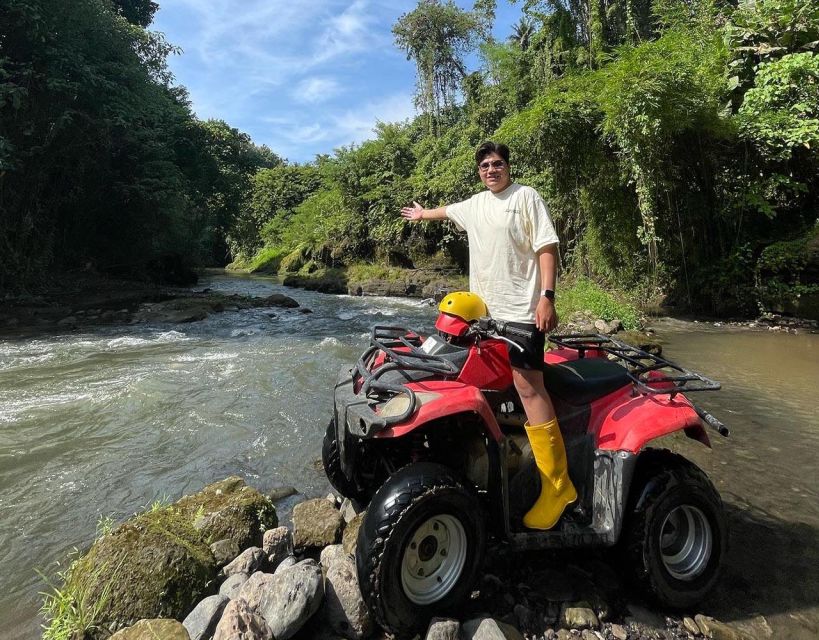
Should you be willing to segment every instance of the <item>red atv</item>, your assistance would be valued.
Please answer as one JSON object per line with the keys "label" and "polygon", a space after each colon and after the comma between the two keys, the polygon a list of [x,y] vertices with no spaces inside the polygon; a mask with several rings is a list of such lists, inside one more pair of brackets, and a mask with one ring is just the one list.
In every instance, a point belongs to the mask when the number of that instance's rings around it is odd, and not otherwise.
{"label": "red atv", "polygon": [[424,629],[431,617],[455,608],[469,596],[480,569],[488,536],[522,550],[620,546],[619,556],[638,586],[663,607],[688,608],[701,599],[715,583],[727,542],[721,498],[703,471],[681,456],[647,446],[651,440],[678,430],[710,447],[705,425],[727,436],[725,425],[692,403],[685,392],[719,389],[719,384],[651,353],[601,335],[571,335],[549,338],[553,348],[545,353],[544,380],[556,409],[566,447],[570,477],[578,492],[577,506],[548,531],[525,530],[521,518],[538,497],[540,480],[523,427],[525,416],[513,384],[505,337],[521,330],[484,317],[472,323],[441,313],[437,334],[426,338],[400,327],[376,326],[371,332],[370,345],[353,368],[342,371],[334,391],[334,415],[324,440],[323,463],[330,482],[342,494],[369,506],[357,542],[357,572],[362,595],[383,628],[401,636]]}

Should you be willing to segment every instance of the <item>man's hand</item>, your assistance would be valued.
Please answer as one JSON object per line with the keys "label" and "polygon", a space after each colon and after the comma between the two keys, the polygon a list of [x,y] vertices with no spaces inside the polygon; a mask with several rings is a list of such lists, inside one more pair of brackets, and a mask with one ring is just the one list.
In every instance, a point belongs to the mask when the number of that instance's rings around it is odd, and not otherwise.
{"label": "man's hand", "polygon": [[536,308],[536,325],[539,330],[547,333],[555,329],[558,323],[558,316],[553,301],[545,297],[541,297]]}
{"label": "man's hand", "polygon": [[401,216],[405,219],[409,221],[416,222],[422,220],[422,215],[424,210],[419,203],[413,201],[413,207],[406,207],[402,208],[401,212]]}

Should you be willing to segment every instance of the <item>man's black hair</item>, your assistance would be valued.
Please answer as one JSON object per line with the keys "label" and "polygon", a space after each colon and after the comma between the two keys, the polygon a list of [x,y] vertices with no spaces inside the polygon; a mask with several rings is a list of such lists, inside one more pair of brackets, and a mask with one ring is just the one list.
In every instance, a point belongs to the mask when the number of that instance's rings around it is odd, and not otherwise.
{"label": "man's black hair", "polygon": [[507,145],[490,141],[486,141],[480,145],[476,151],[475,156],[476,164],[480,164],[485,157],[494,153],[500,156],[508,165],[510,161],[510,151]]}

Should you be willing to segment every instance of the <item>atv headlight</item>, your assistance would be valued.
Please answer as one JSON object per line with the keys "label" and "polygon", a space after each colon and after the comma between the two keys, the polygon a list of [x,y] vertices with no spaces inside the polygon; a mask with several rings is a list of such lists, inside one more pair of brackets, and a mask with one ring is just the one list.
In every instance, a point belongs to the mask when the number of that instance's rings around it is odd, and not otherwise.
{"label": "atv headlight", "polygon": [[[400,394],[393,397],[380,407],[379,415],[383,417],[393,417],[403,415],[409,407],[410,399],[406,394]],[[415,410],[417,410],[422,406],[440,397],[441,394],[426,392],[415,393],[416,403]]]}

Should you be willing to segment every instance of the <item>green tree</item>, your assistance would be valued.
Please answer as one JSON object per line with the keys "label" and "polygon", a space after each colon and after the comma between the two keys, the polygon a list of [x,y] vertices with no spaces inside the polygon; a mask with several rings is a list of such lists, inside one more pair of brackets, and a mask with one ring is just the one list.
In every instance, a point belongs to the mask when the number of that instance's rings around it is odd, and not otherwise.
{"label": "green tree", "polygon": [[417,72],[416,105],[421,111],[430,116],[430,125],[433,129],[444,110],[454,105],[463,79],[467,72],[464,60],[465,55],[477,48],[479,37],[485,34],[485,16],[460,9],[452,0],[421,0],[415,10],[401,16],[393,27],[396,45],[407,54],[407,59],[415,61]]}
{"label": "green tree", "polygon": [[133,24],[143,27],[147,27],[152,22],[155,12],[159,9],[159,5],[151,0],[111,0],[113,4],[117,7],[118,12],[127,20]]}

